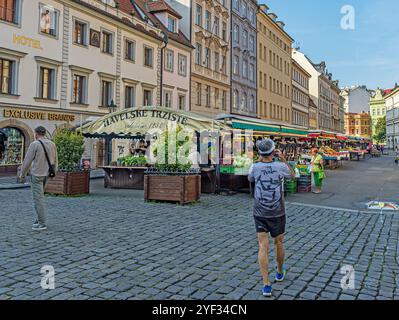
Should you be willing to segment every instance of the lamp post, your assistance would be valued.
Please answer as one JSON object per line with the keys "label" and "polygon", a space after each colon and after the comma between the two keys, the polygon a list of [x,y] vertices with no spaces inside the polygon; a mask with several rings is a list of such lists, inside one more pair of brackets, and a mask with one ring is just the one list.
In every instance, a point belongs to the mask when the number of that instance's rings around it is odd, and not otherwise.
{"label": "lamp post", "polygon": [[117,106],[114,102],[114,100],[111,100],[111,102],[108,107],[109,107],[109,113],[111,113],[116,112],[117,108]]}

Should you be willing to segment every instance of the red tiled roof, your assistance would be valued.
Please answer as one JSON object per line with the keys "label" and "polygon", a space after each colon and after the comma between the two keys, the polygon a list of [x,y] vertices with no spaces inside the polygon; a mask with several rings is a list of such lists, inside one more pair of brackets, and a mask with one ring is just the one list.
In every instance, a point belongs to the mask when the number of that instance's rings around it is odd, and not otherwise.
{"label": "red tiled roof", "polygon": [[167,3],[163,0],[147,0],[148,8],[149,8],[149,12],[154,13],[159,12],[163,12],[165,11],[171,14],[177,18],[180,19],[183,17]]}

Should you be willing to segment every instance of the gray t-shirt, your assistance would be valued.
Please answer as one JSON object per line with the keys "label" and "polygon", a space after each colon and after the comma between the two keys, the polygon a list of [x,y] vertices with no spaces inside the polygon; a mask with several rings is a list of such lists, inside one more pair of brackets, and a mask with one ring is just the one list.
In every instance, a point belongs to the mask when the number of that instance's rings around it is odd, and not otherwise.
{"label": "gray t-shirt", "polygon": [[283,189],[284,179],[291,177],[291,172],[289,168],[285,163],[279,162],[272,162],[268,163],[260,162],[259,163],[253,164],[250,169],[248,178],[250,182],[255,182],[255,190],[254,195],[255,199],[254,212],[255,216],[266,218],[275,218],[285,216],[284,193]]}

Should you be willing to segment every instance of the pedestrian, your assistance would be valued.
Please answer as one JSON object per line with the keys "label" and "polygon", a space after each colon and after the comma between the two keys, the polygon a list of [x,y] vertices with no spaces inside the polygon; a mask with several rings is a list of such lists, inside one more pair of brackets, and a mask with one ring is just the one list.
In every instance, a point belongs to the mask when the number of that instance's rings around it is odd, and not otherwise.
{"label": "pedestrian", "polygon": [[313,175],[315,188],[314,189],[313,193],[318,194],[322,193],[321,192],[322,185],[325,178],[324,164],[322,154],[320,153],[318,148],[313,148],[311,152],[312,157],[311,164],[311,171]]}
{"label": "pedestrian", "polygon": [[53,174],[57,171],[58,161],[57,149],[54,143],[46,138],[46,128],[40,126],[35,129],[35,136],[36,140],[29,146],[27,153],[22,166],[19,178],[21,181],[25,178],[30,168],[31,182],[31,189],[33,197],[34,207],[37,215],[37,219],[33,225],[32,230],[38,231],[47,230],[47,208],[45,203],[44,194],[46,184],[48,180],[49,174]]}
{"label": "pedestrian", "polygon": [[384,155],[384,145],[381,145],[381,155]]}
{"label": "pedestrian", "polygon": [[[252,165],[249,171],[249,181],[255,183],[255,189],[254,196],[255,200],[253,213],[254,217],[259,246],[259,251],[258,255],[261,273],[263,278],[263,288],[262,292],[265,297],[271,297],[272,293],[272,287],[270,282],[268,269],[269,265],[269,232],[274,241],[277,265],[275,279],[278,282],[284,281],[286,270],[284,263],[284,247],[283,243],[284,239],[286,221],[283,188],[284,178],[291,178],[295,177],[294,171],[289,165],[280,150],[275,150],[275,144],[272,139],[262,140],[257,142],[257,147],[260,157],[259,162]],[[280,161],[274,161],[275,154]]]}

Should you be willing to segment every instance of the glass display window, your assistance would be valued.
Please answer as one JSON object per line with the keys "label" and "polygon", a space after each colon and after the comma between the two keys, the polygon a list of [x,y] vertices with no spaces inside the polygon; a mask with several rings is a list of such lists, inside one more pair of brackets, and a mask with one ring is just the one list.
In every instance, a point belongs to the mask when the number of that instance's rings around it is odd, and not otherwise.
{"label": "glass display window", "polygon": [[23,134],[19,129],[15,128],[8,127],[0,129],[0,166],[11,165],[18,165],[22,164],[24,154],[24,150],[25,138]]}

